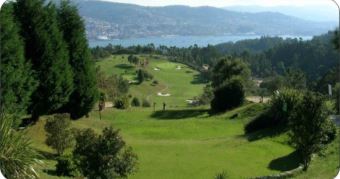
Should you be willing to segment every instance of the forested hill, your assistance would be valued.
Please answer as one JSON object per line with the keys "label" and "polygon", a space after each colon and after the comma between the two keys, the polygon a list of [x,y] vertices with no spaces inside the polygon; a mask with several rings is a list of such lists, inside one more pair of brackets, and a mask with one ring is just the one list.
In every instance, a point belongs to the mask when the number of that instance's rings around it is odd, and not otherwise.
{"label": "forested hill", "polygon": [[263,35],[314,35],[324,33],[333,28],[333,24],[308,21],[285,15],[278,13],[246,13],[230,11],[223,9],[208,7],[167,6],[165,7],[148,7],[126,4],[98,1],[86,1],[74,0],[74,2],[79,7],[80,13],[86,21],[87,31],[90,38],[96,38],[99,36],[105,36],[111,38],[120,38],[143,37],[173,35],[223,35],[227,34],[234,35],[252,34]]}

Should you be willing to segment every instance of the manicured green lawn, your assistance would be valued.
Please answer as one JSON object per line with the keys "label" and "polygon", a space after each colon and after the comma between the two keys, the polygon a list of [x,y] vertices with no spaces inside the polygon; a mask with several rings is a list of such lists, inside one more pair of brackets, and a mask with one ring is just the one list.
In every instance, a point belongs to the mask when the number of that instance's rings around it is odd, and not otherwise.
{"label": "manicured green lawn", "polygon": [[[195,83],[196,72],[182,64],[172,63],[160,58],[143,56],[151,61],[147,69],[161,83],[153,87],[149,81],[140,85],[132,85],[130,95],[146,98],[157,103],[157,111],[153,112],[152,108],[131,108],[126,110],[106,109],[102,114],[102,120],[99,120],[98,111],[94,110],[89,117],[72,122],[72,126],[76,128],[91,128],[100,133],[104,127],[110,126],[119,129],[127,145],[131,146],[139,158],[138,172],[129,177],[133,179],[213,179],[216,174],[226,171],[230,178],[245,178],[273,174],[292,169],[298,166],[298,158],[293,148],[287,144],[288,138],[287,134],[271,137],[270,130],[261,131],[250,136],[244,134],[244,125],[265,109],[262,104],[254,104],[248,103],[241,107],[221,115],[209,116],[208,107],[192,108],[187,107],[185,100],[201,94],[204,84]],[[42,117],[40,121],[27,129],[27,134],[32,140],[32,144],[45,157],[44,164],[37,168],[41,178],[58,178],[54,175],[55,161],[51,160],[54,152],[44,144],[45,138],[44,124],[47,117]],[[298,176],[298,178],[332,178],[336,172],[338,165],[338,149],[339,138],[324,152],[325,157],[319,156],[315,157],[308,172]],[[121,74],[127,79],[134,79],[136,68],[127,63],[127,56],[115,56],[97,63],[106,74]],[[163,92],[171,93],[170,97],[158,97],[156,93],[167,86],[169,88]],[[162,101],[167,102],[169,110],[160,111]],[[176,66],[181,66],[182,70],[176,70]],[[159,67],[160,71],[152,70]],[[238,114],[236,118],[232,117]],[[250,140],[256,138],[258,140]]]}
{"label": "manicured green lawn", "polygon": [[[147,98],[151,103],[156,102],[156,107],[160,109],[162,106],[163,102],[165,102],[169,108],[179,108],[188,106],[186,100],[187,100],[200,95],[205,84],[199,82],[198,75],[199,73],[193,70],[187,66],[182,64],[170,62],[163,57],[155,56],[144,55],[140,55],[139,58],[142,59],[146,59],[149,61],[149,65],[145,69],[154,76],[154,80],[156,80],[160,83],[156,86],[152,85],[152,81],[147,81],[140,85],[131,85],[130,92],[131,95],[141,98]],[[128,63],[128,55],[116,55],[97,62],[97,65],[108,75],[116,74],[121,75],[126,79],[131,80],[136,80],[136,67]],[[168,93],[172,96],[169,97],[164,97],[156,95],[158,92]],[[176,69],[179,65],[182,69]],[[155,68],[161,69],[157,72]]]}
{"label": "manicured green lawn", "polygon": [[[90,127],[95,129],[99,132],[106,126],[112,125],[116,128],[121,129],[121,133],[126,141],[128,145],[132,146],[139,157],[139,171],[130,178],[202,178],[212,178],[217,172],[227,171],[232,178],[246,177],[276,173],[280,172],[280,167],[270,166],[271,161],[288,155],[294,150],[286,144],[286,136],[284,135],[272,138],[266,138],[250,142],[244,134],[243,129],[244,123],[254,114],[246,114],[250,109],[259,108],[253,104],[248,104],[242,108],[219,116],[209,116],[206,110],[202,109],[194,109],[160,112],[155,113],[150,110],[144,110],[132,109],[129,111],[121,111],[110,109],[105,110],[103,114],[103,120],[99,120],[97,112],[93,112],[88,119],[84,119],[73,122],[73,126],[77,128],[86,128]],[[52,152],[49,148],[43,144],[44,136],[43,126],[44,120],[42,120],[30,129],[28,133],[32,138],[36,147],[45,152]],[[229,118],[236,112],[240,114],[241,118],[233,119]],[[48,161],[50,170],[53,170],[54,162]],[[295,160],[288,160],[290,165],[294,165]]]}

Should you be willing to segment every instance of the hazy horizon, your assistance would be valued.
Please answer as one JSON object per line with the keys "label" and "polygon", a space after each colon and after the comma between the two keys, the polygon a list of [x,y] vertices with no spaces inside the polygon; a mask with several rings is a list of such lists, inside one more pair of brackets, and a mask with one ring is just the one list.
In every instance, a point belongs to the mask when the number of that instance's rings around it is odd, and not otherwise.
{"label": "hazy horizon", "polygon": [[107,1],[111,2],[124,3],[140,5],[145,6],[158,6],[179,5],[183,5],[195,7],[202,6],[224,7],[233,6],[261,6],[265,7],[286,6],[295,6],[299,7],[310,6],[323,6],[332,7],[336,8],[334,4],[331,0],[297,0],[293,1],[287,0],[278,0],[274,2],[271,0],[227,0],[229,1],[214,0],[160,0],[156,1],[152,0],[100,0],[103,1]]}
{"label": "hazy horizon", "polygon": [[298,0],[294,1],[284,0],[278,0],[274,2],[271,0],[230,0],[226,1],[216,0],[162,0],[157,1],[147,0],[98,0],[101,1],[130,4],[153,7],[158,7],[180,5],[194,7],[208,6],[242,12],[249,12],[253,13],[262,12],[276,12],[300,18],[307,20],[316,21],[338,22],[338,10],[335,4],[330,0]]}

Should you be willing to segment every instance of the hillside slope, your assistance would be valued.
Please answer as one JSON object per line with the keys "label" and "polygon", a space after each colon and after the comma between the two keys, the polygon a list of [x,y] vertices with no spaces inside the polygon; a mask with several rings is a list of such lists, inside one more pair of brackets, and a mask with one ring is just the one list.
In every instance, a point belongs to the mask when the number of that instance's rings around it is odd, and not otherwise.
{"label": "hillside slope", "polygon": [[155,7],[148,7],[126,4],[98,1],[84,1],[74,0],[86,22],[89,38],[96,38],[101,35],[111,38],[120,38],[143,37],[171,35],[223,35],[227,34],[236,35],[248,34],[265,35],[312,35],[319,34],[333,28],[333,23],[324,23],[308,21],[285,15],[278,13],[267,12],[263,13],[247,13],[237,12],[211,7],[197,7],[177,6]]}
{"label": "hillside slope", "polygon": [[[162,56],[139,55],[138,58],[149,61],[149,65],[144,69],[154,76],[153,80],[143,82],[142,84],[131,84],[129,94],[140,99],[148,99],[151,103],[156,102],[156,108],[161,109],[163,102],[167,104],[167,108],[171,108],[188,107],[188,102],[186,101],[198,96],[203,92],[203,88],[205,84],[200,81],[199,74],[198,72],[183,64],[171,62]],[[132,81],[137,80],[136,70],[139,69],[128,62],[128,55],[115,55],[113,56],[102,60],[96,63],[97,66],[100,66],[101,70],[108,75],[116,74],[117,75],[122,75],[126,79]],[[168,94],[171,96],[159,96],[158,93]],[[159,84],[153,84],[153,81],[157,81]]]}

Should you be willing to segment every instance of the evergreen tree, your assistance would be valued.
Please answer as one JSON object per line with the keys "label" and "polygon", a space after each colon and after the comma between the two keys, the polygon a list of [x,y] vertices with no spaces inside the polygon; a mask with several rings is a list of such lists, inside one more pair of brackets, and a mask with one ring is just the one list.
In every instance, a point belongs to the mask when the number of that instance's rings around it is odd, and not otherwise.
{"label": "evergreen tree", "polygon": [[36,82],[33,78],[33,72],[29,63],[26,62],[24,56],[24,45],[22,40],[19,35],[19,31],[18,27],[13,18],[13,8],[12,3],[2,5],[4,6],[1,8],[0,17],[0,60],[1,58],[0,67],[0,79],[1,77],[0,92],[1,95],[0,100],[0,110],[4,112],[8,115],[16,115],[16,117],[20,117],[27,109],[29,105],[31,95],[36,87]]}
{"label": "evergreen tree", "polygon": [[242,81],[246,82],[249,80],[251,72],[247,64],[243,62],[239,59],[225,58],[223,58],[216,64],[212,72],[213,72],[212,77],[212,85],[214,88],[218,87],[224,83],[226,81],[231,79],[236,76],[239,76]]}
{"label": "evergreen tree", "polygon": [[91,57],[86,37],[84,23],[79,15],[76,7],[72,6],[68,0],[60,2],[62,3],[58,12],[59,22],[65,40],[68,46],[69,56],[70,62],[74,75],[74,90],[70,97],[69,103],[66,105],[65,109],[70,113],[72,118],[79,118],[85,115],[90,112],[96,102],[98,93],[96,85],[95,69]]}
{"label": "evergreen tree", "polygon": [[37,90],[33,93],[31,109],[32,113],[32,119],[37,120],[40,115],[46,114],[54,112],[67,103],[70,95],[73,90],[73,74],[68,59],[68,53],[60,31],[58,27],[56,8],[51,4],[44,6],[44,1],[40,0],[17,0],[15,4],[15,14],[21,26],[21,34],[25,41],[25,51],[26,59],[30,60],[33,68],[36,72],[39,83]]}

